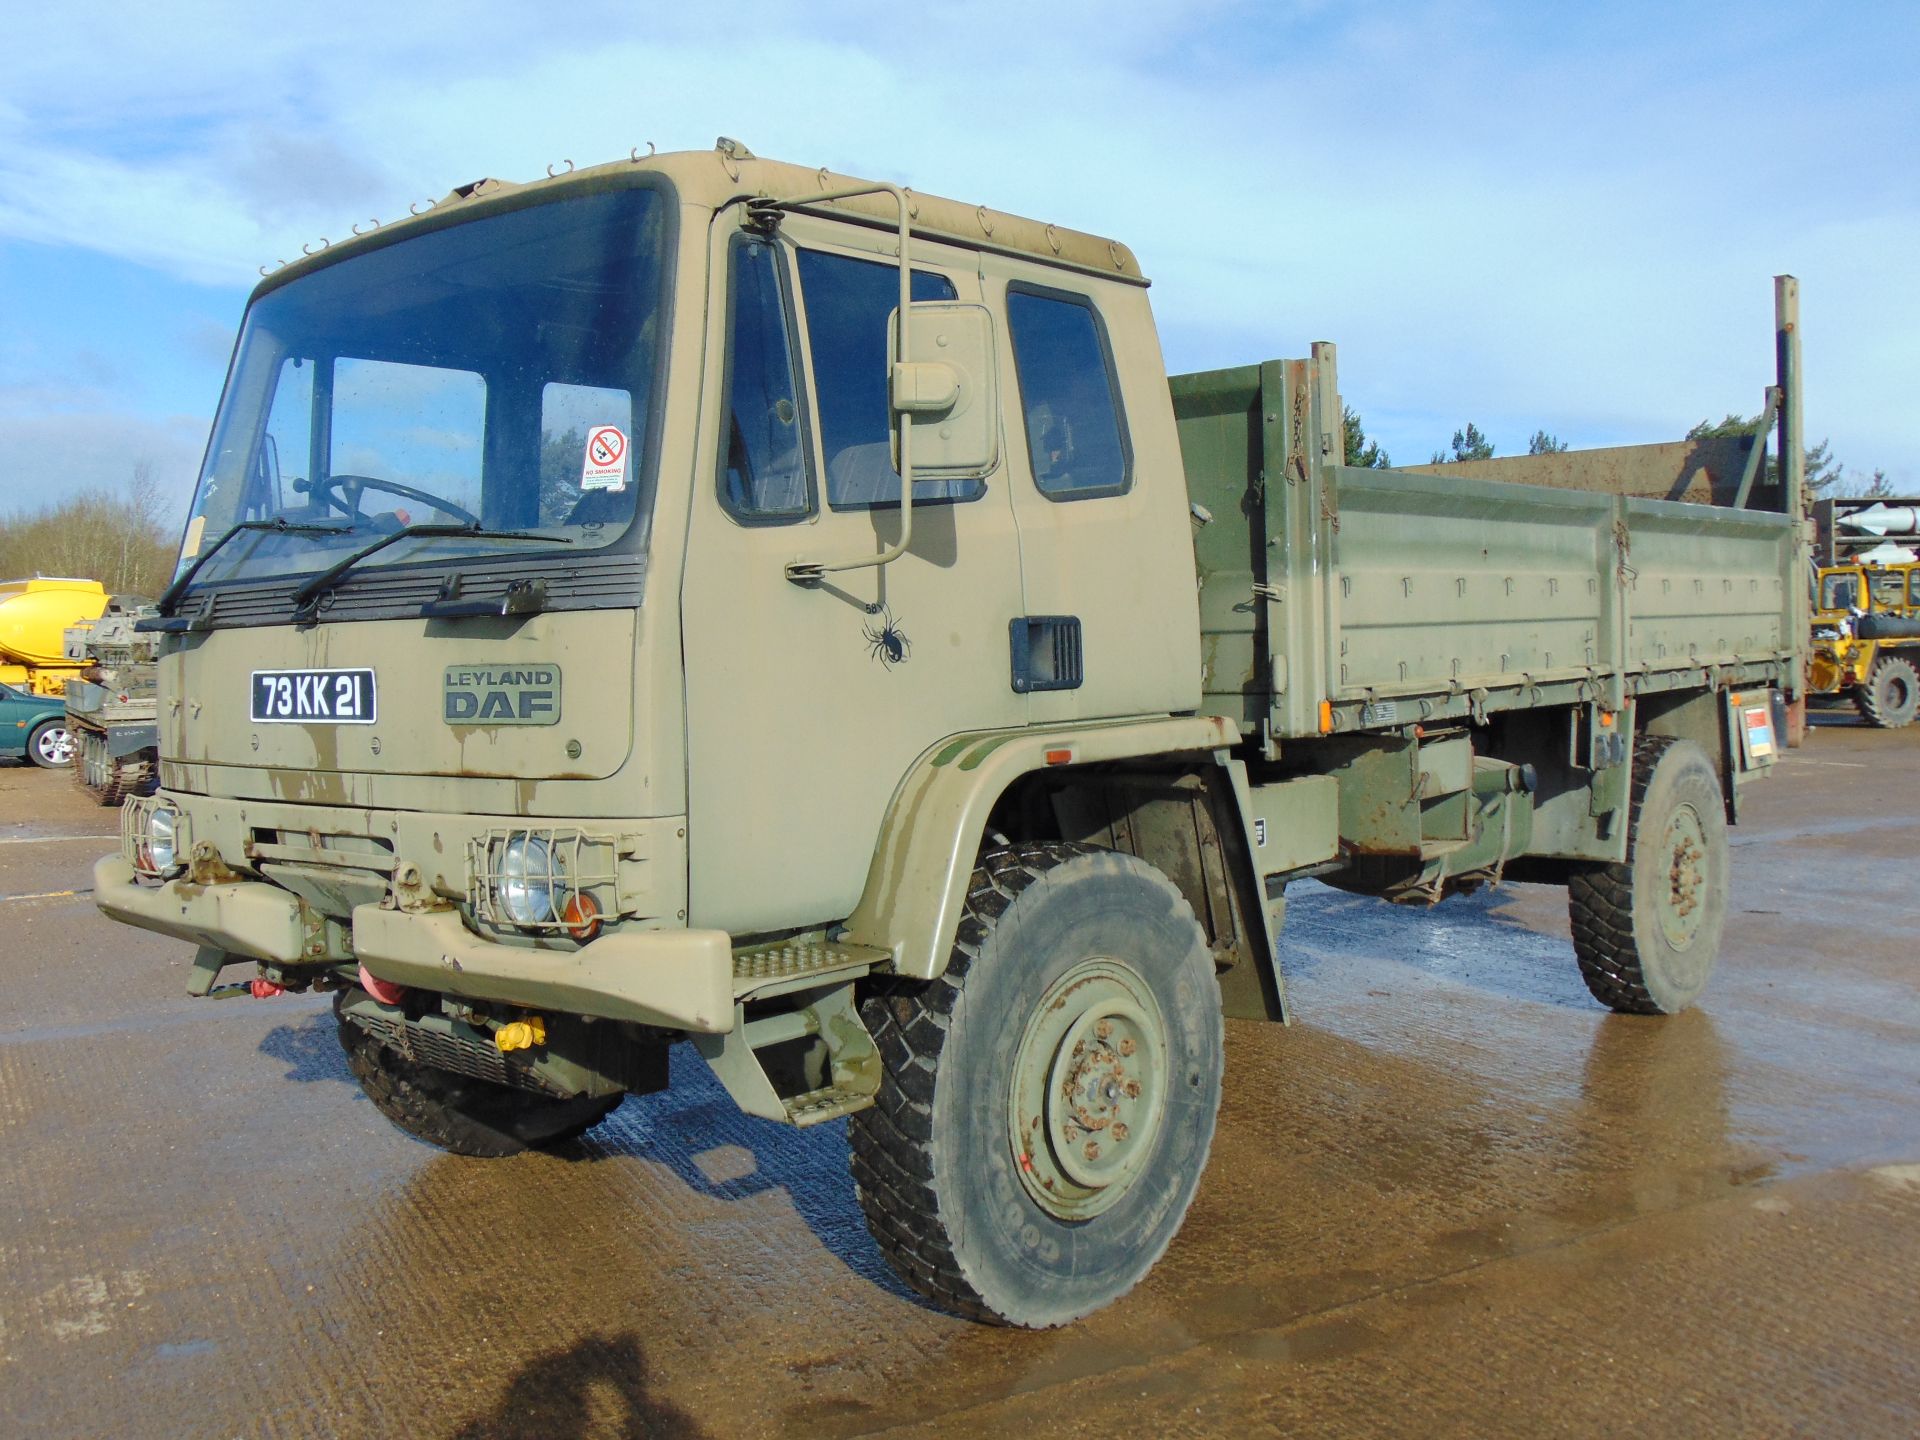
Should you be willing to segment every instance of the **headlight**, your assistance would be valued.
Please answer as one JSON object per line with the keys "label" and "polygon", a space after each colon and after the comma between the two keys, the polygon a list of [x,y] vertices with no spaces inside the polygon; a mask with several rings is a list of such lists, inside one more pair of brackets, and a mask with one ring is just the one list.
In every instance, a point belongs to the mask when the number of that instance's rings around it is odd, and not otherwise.
{"label": "headlight", "polygon": [[553,920],[555,913],[557,884],[551,849],[546,841],[538,836],[522,835],[509,840],[499,864],[497,892],[501,909],[509,920],[519,925],[538,925]]}
{"label": "headlight", "polygon": [[141,847],[146,869],[157,874],[164,874],[173,870],[178,862],[179,812],[162,804],[148,813]]}

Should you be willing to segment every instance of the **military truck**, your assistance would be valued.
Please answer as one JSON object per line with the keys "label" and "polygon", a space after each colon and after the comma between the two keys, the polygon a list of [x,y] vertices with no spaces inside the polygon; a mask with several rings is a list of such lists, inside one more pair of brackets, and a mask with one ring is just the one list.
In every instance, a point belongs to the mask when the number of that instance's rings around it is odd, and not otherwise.
{"label": "military truck", "polygon": [[155,608],[141,598],[114,596],[99,619],[67,628],[65,636],[66,657],[86,667],[65,683],[67,722],[73,746],[73,777],[77,786],[102,806],[117,806],[129,795],[153,793],[158,783],[158,738],[155,663],[160,636],[137,631],[136,622]]}
{"label": "military truck", "polygon": [[[1774,760],[1778,699],[1800,689],[1807,595],[1796,476],[1785,514],[1343,466],[1336,351],[1168,380],[1139,263],[1119,242],[911,191],[761,159],[725,140],[713,152],[641,157],[525,185],[477,181],[430,210],[274,272],[249,303],[172,587],[160,602],[161,792],[123,807],[123,846],[94,870],[106,914],[199,946],[193,989],[331,989],[348,1064],[378,1109],[411,1135],[474,1157],[563,1143],[668,1078],[668,1048],[687,1041],[745,1111],[799,1127],[847,1118],[858,1197],[878,1247],[916,1290],[964,1316],[1034,1328],[1071,1322],[1129,1290],[1174,1238],[1206,1164],[1223,1084],[1223,1018],[1286,1021],[1291,1009],[1278,949],[1289,881],[1307,877],[1416,905],[1512,876],[1568,886],[1578,968],[1604,1005],[1670,1014],[1698,997],[1720,946],[1742,789]],[[1797,383],[1783,414],[1785,455],[1799,456]]]}
{"label": "military truck", "polygon": [[1920,563],[1868,564],[1855,562],[1819,568],[1815,573],[1815,597],[1808,688],[1811,696],[1849,696],[1861,717],[1876,728],[1904,728],[1920,714]]}

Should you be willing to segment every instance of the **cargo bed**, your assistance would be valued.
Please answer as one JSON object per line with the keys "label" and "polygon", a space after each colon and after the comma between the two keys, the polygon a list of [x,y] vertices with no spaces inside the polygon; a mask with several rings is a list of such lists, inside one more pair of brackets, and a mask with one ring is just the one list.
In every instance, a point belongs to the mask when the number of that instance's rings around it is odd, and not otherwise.
{"label": "cargo bed", "polygon": [[[1785,513],[1609,494],[1565,484],[1532,485],[1438,473],[1357,468],[1338,464],[1342,417],[1332,345],[1319,345],[1313,357],[1170,378],[1195,523],[1203,640],[1203,711],[1233,718],[1250,735],[1282,739],[1588,701],[1618,708],[1634,695],[1687,686],[1773,684],[1797,695],[1800,569],[1798,527]],[[1559,474],[1577,473],[1578,452],[1552,457]]]}

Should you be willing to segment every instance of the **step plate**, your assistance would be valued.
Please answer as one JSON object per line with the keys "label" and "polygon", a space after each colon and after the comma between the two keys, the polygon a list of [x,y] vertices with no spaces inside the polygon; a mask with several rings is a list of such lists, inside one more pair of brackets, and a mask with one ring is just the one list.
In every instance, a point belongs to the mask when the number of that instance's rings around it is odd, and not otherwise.
{"label": "step plate", "polygon": [[734,991],[736,998],[771,995],[812,987],[829,979],[865,972],[892,959],[888,951],[860,945],[820,941],[784,942],[734,951]]}
{"label": "step plate", "polygon": [[838,1087],[827,1087],[787,1099],[785,1103],[789,1120],[794,1126],[802,1128],[828,1122],[867,1108],[874,1103],[874,1097]]}

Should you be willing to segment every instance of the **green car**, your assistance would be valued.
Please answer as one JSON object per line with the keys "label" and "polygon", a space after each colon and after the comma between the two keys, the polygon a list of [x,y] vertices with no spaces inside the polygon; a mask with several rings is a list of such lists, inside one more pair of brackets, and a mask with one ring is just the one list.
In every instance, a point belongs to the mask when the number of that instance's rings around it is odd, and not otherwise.
{"label": "green car", "polygon": [[55,768],[67,766],[72,758],[73,742],[67,723],[64,701],[31,694],[0,683],[0,757],[22,757],[41,767]]}

